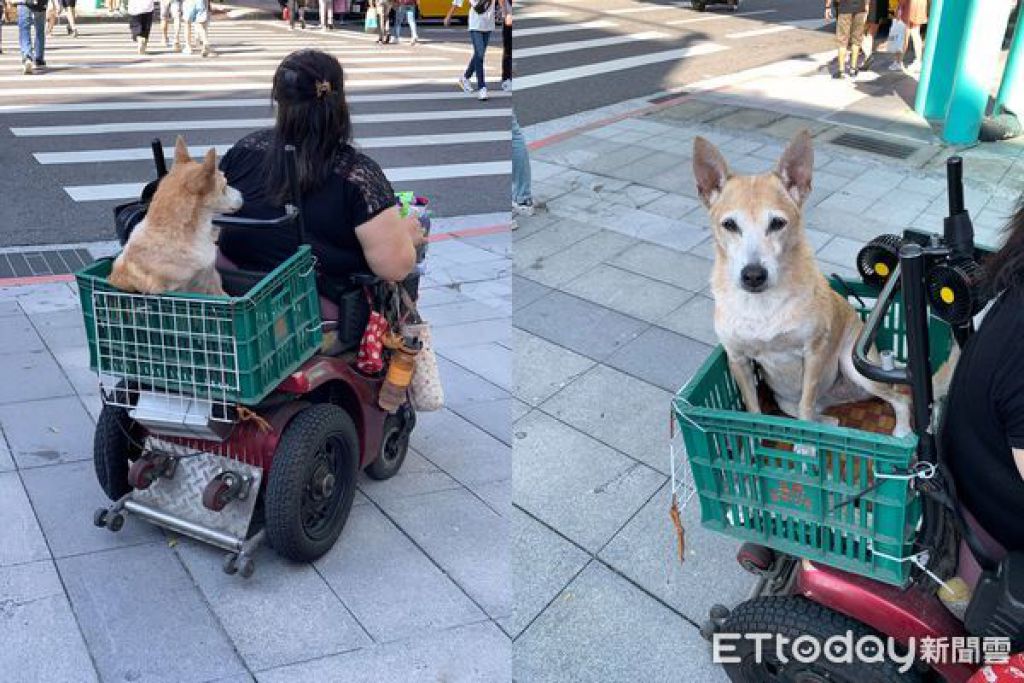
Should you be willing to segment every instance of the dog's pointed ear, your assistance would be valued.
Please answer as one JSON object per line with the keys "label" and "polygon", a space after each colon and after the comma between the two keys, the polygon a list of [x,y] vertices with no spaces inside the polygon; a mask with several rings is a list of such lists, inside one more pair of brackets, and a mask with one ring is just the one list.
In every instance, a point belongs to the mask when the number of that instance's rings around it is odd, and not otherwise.
{"label": "dog's pointed ear", "polygon": [[780,160],[776,171],[787,191],[798,205],[802,205],[811,193],[814,158],[812,139],[809,130],[805,129],[797,134],[787,147]]}
{"label": "dog's pointed ear", "polygon": [[705,206],[710,207],[720,195],[729,176],[727,164],[719,150],[712,143],[699,136],[694,139],[693,162],[693,169],[699,195]]}
{"label": "dog's pointed ear", "polygon": [[211,147],[204,156],[203,167],[203,171],[205,175],[212,177],[217,169],[216,149]]}
{"label": "dog's pointed ear", "polygon": [[190,162],[191,160],[185,140],[183,136],[179,135],[176,140],[175,147],[174,164]]}

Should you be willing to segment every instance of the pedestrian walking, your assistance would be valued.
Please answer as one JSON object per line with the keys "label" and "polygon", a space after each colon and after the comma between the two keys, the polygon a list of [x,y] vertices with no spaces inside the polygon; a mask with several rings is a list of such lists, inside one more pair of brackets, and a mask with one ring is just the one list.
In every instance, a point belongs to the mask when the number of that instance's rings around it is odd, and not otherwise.
{"label": "pedestrian walking", "polygon": [[500,0],[499,7],[502,11],[502,17],[499,21],[502,26],[502,81],[501,86],[504,91],[512,91],[512,75],[513,73],[512,62],[513,53],[512,48],[513,28],[512,23],[512,0]]}
{"label": "pedestrian walking", "polygon": [[77,38],[79,34],[77,26],[77,0],[59,0],[59,5],[64,15],[67,22],[67,34]]}
{"label": "pedestrian walking", "polygon": [[881,23],[887,19],[889,15],[889,4],[888,0],[870,0],[870,4],[867,17],[862,49],[864,57],[863,68],[869,68],[873,59],[875,52],[876,39]]}
{"label": "pedestrian walking", "polygon": [[[855,78],[858,74],[858,63],[868,11],[869,0],[828,0],[825,9],[825,20],[831,20],[834,8],[836,15],[836,32],[838,47],[838,68],[833,74],[833,79],[842,79],[848,75]],[[847,63],[848,51],[851,55],[851,61]]]}
{"label": "pedestrian walking", "polygon": [[5,0],[0,0],[0,54],[3,54],[2,47],[2,39],[3,27],[7,20],[7,9],[6,5]]}
{"label": "pedestrian walking", "polygon": [[512,137],[512,196],[513,230],[516,226],[514,216],[521,215],[532,216],[535,212],[535,207],[532,195],[532,181],[529,154],[525,139],[514,112],[511,123]]}
{"label": "pedestrian walking", "polygon": [[928,0],[901,0],[897,12],[897,17],[905,23],[907,28],[906,35],[897,57],[891,66],[890,70],[899,71],[904,69],[904,61],[908,47],[913,41],[914,53],[914,62],[905,69],[913,74],[920,71],[923,54],[923,38],[921,32],[921,27],[928,22]]}
{"label": "pedestrian walking", "polygon": [[[469,13],[468,24],[469,33],[473,48],[473,55],[464,73],[459,80],[460,87],[467,93],[473,92],[469,77],[476,75],[478,97],[479,101],[486,101],[488,97],[484,70],[486,50],[488,46],[491,34],[495,28],[495,2],[500,0],[472,0]],[[444,25],[449,26],[455,8],[461,8],[465,0],[454,0],[444,19]]]}
{"label": "pedestrian walking", "polygon": [[45,67],[45,28],[47,0],[21,0],[18,6],[18,31],[22,65],[24,74],[31,74],[34,70]]}
{"label": "pedestrian walking", "polygon": [[123,15],[124,13],[122,2],[122,0],[106,0],[106,8],[107,14],[114,14]]}
{"label": "pedestrian walking", "polygon": [[334,23],[333,6],[333,0],[319,0],[319,12],[321,24],[321,31],[325,32],[332,28]]}
{"label": "pedestrian walking", "polygon": [[394,34],[395,44],[399,43],[403,19],[408,21],[410,27],[411,39],[411,44],[416,45],[418,41],[417,28],[415,16],[416,14],[417,0],[398,0],[395,7]]}
{"label": "pedestrian walking", "polygon": [[150,35],[155,7],[155,0],[128,0],[129,24],[133,40],[136,42],[138,54],[146,54],[147,47]]}
{"label": "pedestrian walking", "polygon": [[209,12],[207,0],[184,0],[182,9],[185,26],[185,37],[184,54],[193,54],[193,28],[198,33],[198,41],[202,44],[201,53],[202,57],[210,57],[213,53],[210,45],[209,28]]}
{"label": "pedestrian walking", "polygon": [[[160,18],[161,30],[164,47],[172,48],[176,52],[181,50],[182,6],[181,0],[159,0],[160,4]],[[169,38],[169,33],[170,23],[173,18],[174,39],[172,44]]]}
{"label": "pedestrian walking", "polygon": [[373,7],[377,14],[377,18],[378,44],[385,44],[390,43],[391,37],[390,29],[391,23],[390,18],[393,13],[393,0],[373,0]]}

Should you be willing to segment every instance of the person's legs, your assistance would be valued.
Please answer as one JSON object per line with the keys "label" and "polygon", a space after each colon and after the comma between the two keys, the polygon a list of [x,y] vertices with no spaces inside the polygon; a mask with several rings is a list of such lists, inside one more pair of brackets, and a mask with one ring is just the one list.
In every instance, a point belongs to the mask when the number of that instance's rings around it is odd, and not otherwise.
{"label": "person's legs", "polygon": [[400,6],[395,9],[395,19],[392,28],[392,32],[396,43],[400,40],[401,27],[403,22],[403,18],[405,14],[405,7]]}
{"label": "person's legs", "polygon": [[518,123],[517,119],[513,114],[512,121],[512,178],[513,182],[512,197],[514,204],[518,207],[532,206],[531,173],[529,156],[524,137]]}
{"label": "person's legs", "polygon": [[908,42],[912,41],[914,49],[914,60],[911,66],[915,68],[920,68],[921,62],[923,58],[923,39],[921,33],[921,29],[920,25],[915,25],[914,27],[908,30]]}
{"label": "person's legs", "polygon": [[858,63],[867,15],[863,12],[855,14],[852,19],[851,36],[851,63],[850,67],[853,72],[856,72],[858,68]]}
{"label": "person's legs", "polygon": [[327,14],[327,8],[331,1],[332,0],[318,0],[318,6],[320,18],[321,25],[321,29],[325,31],[327,30],[328,23]]}
{"label": "person's legs", "polygon": [[482,51],[478,47],[479,43],[481,45],[479,36],[482,32],[470,29],[469,34],[472,46],[473,46],[473,54],[471,57],[463,77],[466,79],[471,78],[477,69],[477,60]]}
{"label": "person's legs", "polygon": [[850,40],[850,34],[852,27],[852,15],[847,13],[838,15],[836,23],[836,31],[838,51],[838,68],[836,76],[841,78],[845,73],[846,67],[847,51]]}
{"label": "person's legs", "polygon": [[415,7],[408,8],[407,18],[410,28],[412,40],[414,44],[418,41],[418,34],[416,22],[416,11]]}
{"label": "person's legs", "polygon": [[502,73],[501,78],[503,82],[510,82],[512,78],[512,41],[513,35],[511,26],[507,24],[503,24],[502,31]]}
{"label": "person's legs", "polygon": [[33,60],[31,36],[31,27],[32,23],[31,12],[25,5],[19,5],[17,11],[17,20],[20,52],[22,60]]}
{"label": "person's legs", "polygon": [[70,32],[77,36],[77,31],[76,0],[70,0],[65,9],[65,14]]}
{"label": "person's legs", "polygon": [[[485,68],[485,56],[491,33],[490,31],[480,31],[480,45],[479,56],[477,62],[477,82],[478,90],[486,89]],[[475,45],[473,50],[476,51]]]}
{"label": "person's legs", "polygon": [[35,31],[35,37],[34,58],[36,66],[41,66],[45,65],[45,40],[46,34],[45,27],[46,17],[45,12],[32,12]]}

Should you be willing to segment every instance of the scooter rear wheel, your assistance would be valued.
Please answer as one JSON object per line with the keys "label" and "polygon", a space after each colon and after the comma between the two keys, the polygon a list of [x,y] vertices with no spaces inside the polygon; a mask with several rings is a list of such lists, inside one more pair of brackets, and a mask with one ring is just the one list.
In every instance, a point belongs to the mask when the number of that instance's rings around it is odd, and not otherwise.
{"label": "scooter rear wheel", "polygon": [[339,407],[327,404],[310,406],[296,415],[287,426],[276,451],[269,475],[265,495],[265,527],[269,544],[281,555],[291,560],[305,562],[317,559],[330,550],[343,529],[353,502],[358,474],[359,440],[357,431],[349,415]]}
{"label": "scooter rear wheel", "polygon": [[[900,672],[897,664],[886,657],[884,662],[875,663],[858,662],[855,656],[850,663],[833,662],[822,656],[809,663],[802,663],[792,656],[791,648],[785,651],[787,661],[783,662],[776,654],[774,639],[762,643],[762,657],[757,660],[754,640],[742,638],[722,641],[736,647],[733,654],[741,661],[723,666],[732,683],[921,683],[920,673],[913,668],[906,672]],[[788,638],[791,646],[794,638],[805,635],[812,636],[821,647],[831,636],[845,636],[847,631],[851,631],[854,645],[861,638],[869,636],[881,638],[878,633],[863,624],[799,596],[768,596],[751,599],[737,606],[718,630],[717,634],[779,634]]]}
{"label": "scooter rear wheel", "polygon": [[138,459],[141,455],[143,435],[141,426],[134,422],[130,417],[126,408],[109,405],[104,405],[98,418],[94,438],[94,466],[98,482],[109,500],[116,501],[132,490],[128,478],[131,461]]}

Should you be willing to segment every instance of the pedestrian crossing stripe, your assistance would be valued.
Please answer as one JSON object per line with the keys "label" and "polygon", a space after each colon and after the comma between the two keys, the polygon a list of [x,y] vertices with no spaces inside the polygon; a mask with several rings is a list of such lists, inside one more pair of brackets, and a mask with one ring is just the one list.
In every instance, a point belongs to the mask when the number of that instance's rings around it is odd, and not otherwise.
{"label": "pedestrian crossing stripe", "polygon": [[[61,96],[72,95],[125,95],[140,94],[181,93],[254,91],[269,92],[271,84],[267,81],[233,83],[195,83],[166,85],[152,84],[141,84],[125,86],[75,86],[61,87],[57,94]],[[358,79],[346,80],[345,89],[434,85],[453,85],[453,78],[435,79]],[[27,96],[52,95],[44,86],[36,88],[0,88],[0,99],[20,99]],[[202,74],[192,74],[193,78]]]}
{"label": "pedestrian crossing stripe", "polygon": [[[507,142],[511,140],[511,132],[507,130],[496,131],[468,131],[453,133],[442,133],[393,136],[361,137],[354,141],[355,146],[362,149],[371,149],[450,145],[459,145],[490,142]],[[152,160],[152,150],[148,147],[136,148],[82,150],[67,152],[40,152],[32,154],[40,164],[47,165],[87,163],[98,163]],[[223,155],[231,148],[231,144],[189,146],[189,152],[193,157],[200,158],[212,146],[218,155]],[[174,149],[165,148],[166,159],[173,159]]]}
{"label": "pedestrian crossing stripe", "polygon": [[[14,127],[9,129],[15,137],[39,137],[92,135],[143,132],[157,132],[171,130],[183,131],[229,129],[247,129],[268,127],[274,124],[274,118],[252,119],[220,119],[147,121],[51,126]],[[479,109],[355,114],[351,116],[352,123],[387,123],[469,119],[474,118],[507,118],[512,116],[511,108],[477,108]]]}
{"label": "pedestrian crossing stripe", "polygon": [[[73,68],[85,70],[80,74],[85,77],[95,76],[89,70],[101,70],[114,67],[120,70],[143,70],[149,72],[159,69],[168,69],[172,71],[196,67],[194,63],[180,62],[163,63],[159,62],[151,62],[120,64],[105,62],[75,64],[55,62],[51,58],[48,62],[48,69],[60,69]],[[347,57],[341,59],[343,67],[349,64],[389,64],[404,63],[409,60],[398,57]],[[219,59],[215,62],[217,67],[271,66],[275,67],[280,63],[280,59],[241,60]],[[416,62],[443,62],[448,68],[452,68],[453,63],[448,59],[443,57],[417,57]]]}
{"label": "pedestrian crossing stripe", "polygon": [[[437,65],[409,66],[357,67],[344,69],[347,74],[373,74],[451,71],[453,67],[448,63]],[[196,74],[178,73],[148,72],[146,73],[108,73],[98,77],[104,80],[163,80],[188,79]],[[219,79],[229,79],[241,77],[261,77],[272,78],[276,69],[264,69],[262,70],[249,70],[227,71],[212,70],[202,74],[202,78]],[[46,81],[81,81],[84,74],[47,74]],[[12,76],[0,76],[0,82],[24,82],[24,76],[14,75]]]}
{"label": "pedestrian crossing stripe", "polygon": [[[481,162],[388,168],[383,169],[386,176],[392,184],[431,180],[447,180],[483,176],[502,176],[511,174],[511,160],[494,162]],[[73,200],[78,202],[127,200],[137,198],[141,193],[146,183],[111,183],[109,184],[69,186],[63,188]]]}
{"label": "pedestrian crossing stripe", "polygon": [[615,45],[634,43],[640,41],[649,41],[669,38],[670,34],[654,31],[637,33],[586,40],[565,42],[531,48],[523,48],[515,50],[515,57],[520,58],[528,58]]}
{"label": "pedestrian crossing stripe", "polygon": [[[587,22],[559,24],[555,25],[532,27],[523,29],[519,28],[514,28],[514,39],[518,38],[555,33],[561,34],[569,31],[574,31],[598,29],[603,28],[609,28],[617,26],[617,22],[608,20],[595,20]],[[515,50],[514,56],[520,56],[520,50]]]}

